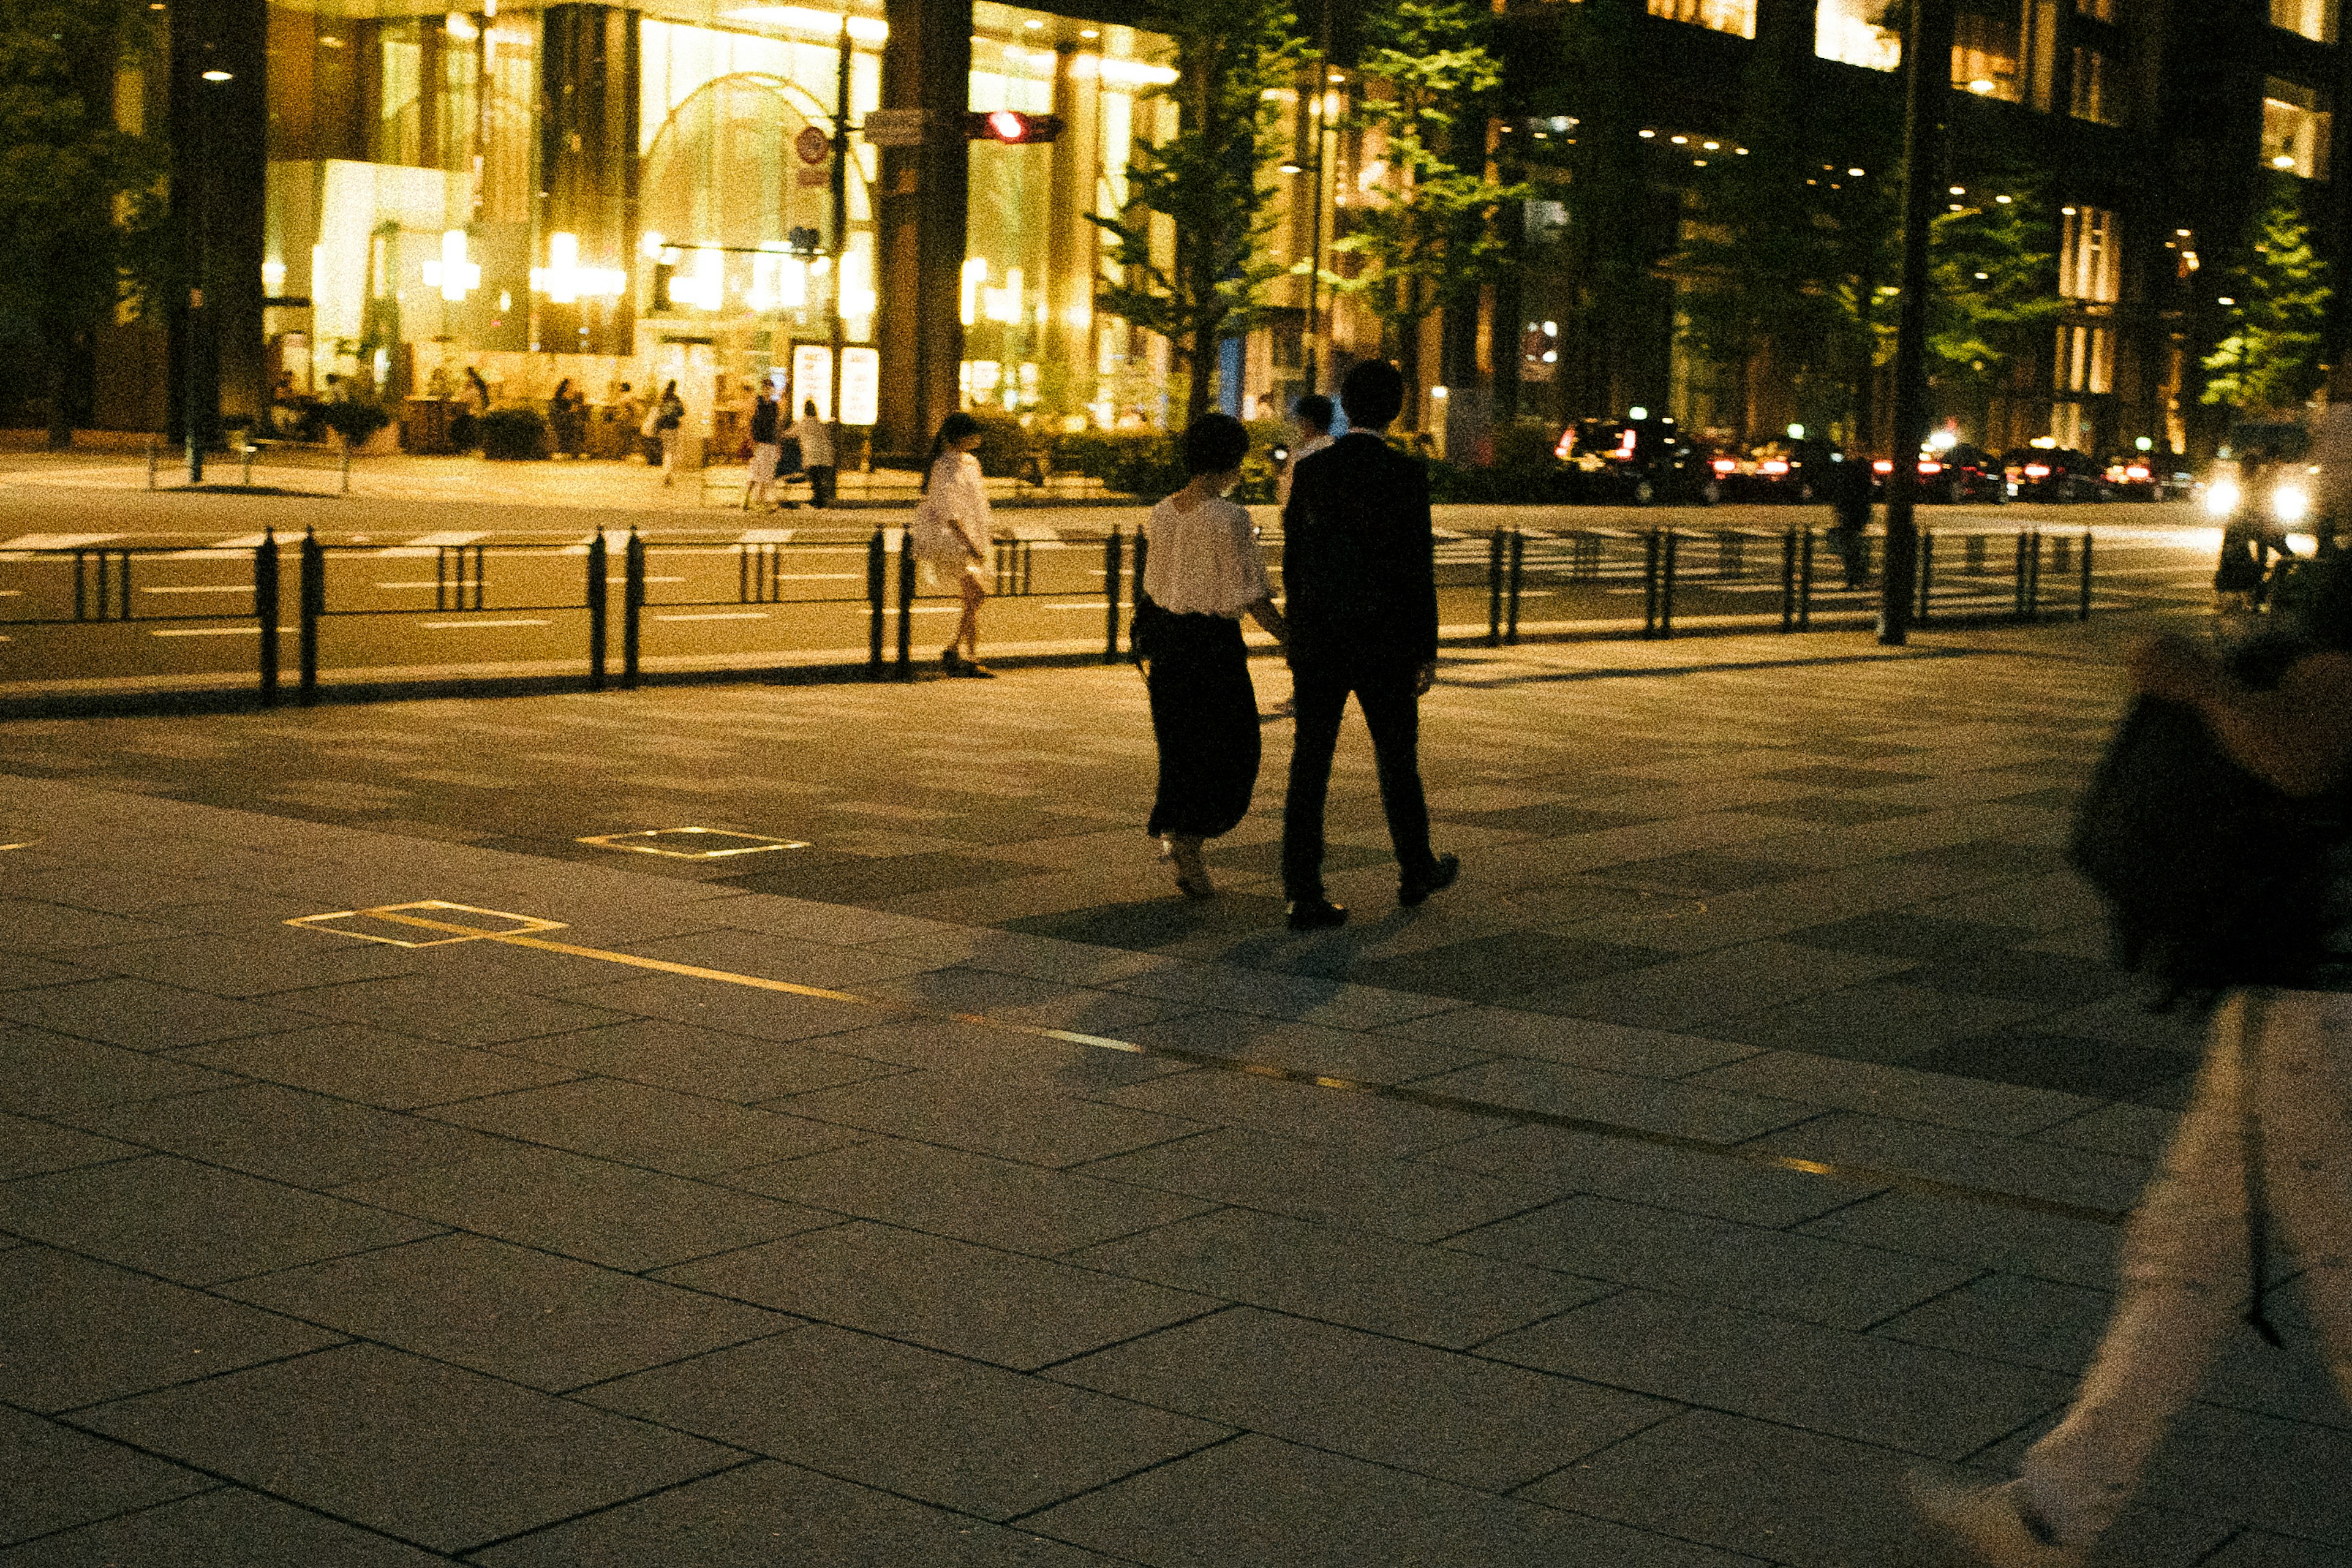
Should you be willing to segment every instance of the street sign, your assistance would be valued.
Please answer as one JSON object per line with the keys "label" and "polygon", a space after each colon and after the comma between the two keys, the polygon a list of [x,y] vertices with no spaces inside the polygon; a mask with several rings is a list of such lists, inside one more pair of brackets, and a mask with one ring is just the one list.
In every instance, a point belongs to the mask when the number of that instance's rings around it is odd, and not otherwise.
{"label": "street sign", "polygon": [[919,146],[926,141],[929,123],[928,112],[920,108],[876,110],[868,111],[860,128],[861,133],[869,144],[887,147]]}
{"label": "street sign", "polygon": [[802,161],[812,165],[824,163],[831,154],[830,139],[817,127],[812,125],[803,128],[795,140],[795,148]]}
{"label": "street sign", "polygon": [[841,366],[841,422],[852,426],[872,426],[877,422],[879,371],[878,351],[871,347],[853,346],[843,349]]}

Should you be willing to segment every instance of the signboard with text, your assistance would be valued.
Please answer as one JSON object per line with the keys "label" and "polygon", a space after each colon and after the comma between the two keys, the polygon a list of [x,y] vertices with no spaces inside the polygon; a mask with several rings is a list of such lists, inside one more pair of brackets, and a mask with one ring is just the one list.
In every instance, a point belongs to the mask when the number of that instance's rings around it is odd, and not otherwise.
{"label": "signboard with text", "polygon": [[872,347],[853,346],[843,349],[841,373],[841,421],[844,425],[870,427],[878,423],[879,352]]}
{"label": "signboard with text", "polygon": [[792,359],[793,372],[792,416],[797,418],[804,403],[814,402],[819,420],[828,421],[832,418],[831,350],[824,345],[803,343],[795,345]]}

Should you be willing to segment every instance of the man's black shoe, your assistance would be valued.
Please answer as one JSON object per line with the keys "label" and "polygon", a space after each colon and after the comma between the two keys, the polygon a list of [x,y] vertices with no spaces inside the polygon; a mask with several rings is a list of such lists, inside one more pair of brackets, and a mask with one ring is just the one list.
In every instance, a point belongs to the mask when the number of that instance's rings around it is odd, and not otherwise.
{"label": "man's black shoe", "polygon": [[1344,907],[1318,897],[1315,900],[1293,901],[1288,905],[1287,919],[1288,928],[1293,931],[1308,931],[1335,928],[1346,923],[1348,912]]}
{"label": "man's black shoe", "polygon": [[1399,890],[1399,903],[1406,907],[1415,907],[1424,902],[1430,895],[1451,887],[1458,879],[1460,866],[1458,856],[1449,853],[1437,858],[1430,873],[1424,878],[1402,879]]}

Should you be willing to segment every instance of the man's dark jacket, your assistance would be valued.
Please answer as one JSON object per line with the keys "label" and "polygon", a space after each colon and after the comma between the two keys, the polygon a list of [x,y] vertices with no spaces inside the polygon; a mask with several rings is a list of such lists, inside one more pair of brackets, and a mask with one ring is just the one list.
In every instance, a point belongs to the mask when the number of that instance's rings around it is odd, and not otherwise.
{"label": "man's dark jacket", "polygon": [[1284,584],[1293,663],[1413,666],[1435,659],[1438,626],[1429,485],[1425,467],[1371,433],[1355,432],[1298,461],[1285,514]]}

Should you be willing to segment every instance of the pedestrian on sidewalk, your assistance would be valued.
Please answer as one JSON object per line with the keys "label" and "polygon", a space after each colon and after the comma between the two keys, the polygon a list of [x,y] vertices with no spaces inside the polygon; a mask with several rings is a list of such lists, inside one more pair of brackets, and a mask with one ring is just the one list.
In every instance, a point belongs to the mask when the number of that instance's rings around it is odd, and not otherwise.
{"label": "pedestrian on sidewalk", "polygon": [[562,378],[549,401],[548,417],[557,455],[577,458],[581,456],[584,431],[584,400],[574,388],[570,378]]}
{"label": "pedestrian on sidewalk", "polygon": [[[2242,1315],[2269,1332],[2254,1280],[2272,1226],[2304,1263],[2303,1298],[2342,1393],[2352,1400],[2352,846],[2338,845],[2323,963],[2298,986],[2237,988],[2217,1008],[2202,1065],[2182,1119],[2125,1232],[2122,1288],[2103,1342],[2064,1419],[2022,1456],[2016,1479],[1985,1489],[1920,1479],[1913,1484],[1921,1509],[1986,1563],[2010,1568],[2064,1568],[2082,1563],[2133,1492],[2146,1462]],[[2299,658],[2273,689],[2250,689],[2183,637],[2155,638],[2135,652],[2131,678],[2140,693],[2191,708],[2230,759],[2290,797],[2310,800],[2342,791],[2352,753],[2352,637],[2317,629],[2329,646]]]}
{"label": "pedestrian on sidewalk", "polygon": [[1319,394],[1309,394],[1297,400],[1293,411],[1293,423],[1297,439],[1277,478],[1276,506],[1287,506],[1293,478],[1300,460],[1332,445],[1331,427],[1336,411],[1331,399]]}
{"label": "pedestrian on sidewalk", "polygon": [[1216,892],[1202,853],[1203,842],[1229,832],[1248,811],[1261,762],[1260,721],[1239,620],[1245,614],[1281,643],[1287,628],[1276,606],[1249,512],[1225,497],[1239,482],[1250,439],[1244,425],[1230,416],[1213,412],[1194,421],[1181,437],[1189,483],[1154,507],[1145,531],[1150,542],[1134,627],[1148,691],[1159,765],[1157,794],[1147,826],[1185,896],[1208,899]]}
{"label": "pedestrian on sidewalk", "polygon": [[763,382],[751,413],[749,426],[751,454],[743,507],[747,510],[756,504],[764,510],[771,505],[770,490],[777,475],[782,448],[779,441],[780,405],[773,384]]}
{"label": "pedestrian on sidewalk", "polygon": [[1873,475],[1870,461],[1859,453],[1837,454],[1822,443],[1819,470],[1824,473],[1834,521],[1827,538],[1843,563],[1845,588],[1852,591],[1865,587],[1868,574],[1868,549],[1866,532],[1873,510]]}
{"label": "pedestrian on sidewalk", "polygon": [[1349,370],[1340,394],[1350,433],[1297,465],[1285,513],[1284,570],[1297,720],[1285,808],[1282,861],[1289,927],[1300,931],[1338,926],[1348,911],[1327,899],[1322,879],[1325,805],[1337,740],[1348,696],[1355,693],[1372,741],[1382,803],[1400,871],[1399,902],[1412,907],[1456,880],[1458,859],[1432,853],[1427,809],[1417,762],[1418,702],[1435,679],[1437,617],[1428,474],[1423,464],[1389,446],[1381,434],[1402,411],[1405,384],[1394,365],[1370,360]]}
{"label": "pedestrian on sidewalk", "polygon": [[835,463],[830,423],[819,418],[814,400],[804,400],[800,418],[791,426],[789,436],[799,444],[802,467],[812,485],[812,505],[820,509],[832,507],[835,492]]}
{"label": "pedestrian on sidewalk", "polygon": [[677,382],[673,379],[667,383],[654,407],[647,415],[643,433],[659,442],[664,488],[671,485],[679,459],[686,408],[678,394]]}
{"label": "pedestrian on sidewalk", "polygon": [[920,500],[909,527],[909,538],[929,586],[952,581],[961,600],[961,614],[953,637],[942,652],[942,673],[954,677],[990,679],[995,673],[977,662],[977,628],[992,549],[990,504],[976,452],[983,439],[982,427],[973,415],[960,411],[948,415],[936,436]]}

